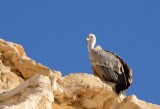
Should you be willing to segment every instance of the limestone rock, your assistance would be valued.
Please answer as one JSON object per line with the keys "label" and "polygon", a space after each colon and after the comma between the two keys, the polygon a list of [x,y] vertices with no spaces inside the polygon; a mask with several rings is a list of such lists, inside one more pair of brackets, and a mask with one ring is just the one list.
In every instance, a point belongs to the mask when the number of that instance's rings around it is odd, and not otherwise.
{"label": "limestone rock", "polygon": [[11,90],[0,94],[0,109],[52,109],[52,104],[54,101],[54,97],[51,88],[51,82],[47,76],[44,76],[36,75],[32,77],[25,82],[20,85],[14,89]]}
{"label": "limestone rock", "polygon": [[108,82],[102,82],[99,78],[94,76],[90,74],[82,73],[76,73],[61,77],[61,72],[53,70],[36,62],[28,57],[27,56],[22,46],[11,42],[7,42],[1,39],[0,40],[0,109],[160,109],[159,105],[152,104],[138,99],[135,95],[133,95],[126,97],[122,95],[117,95],[115,92],[115,84]]}
{"label": "limestone rock", "polygon": [[0,91],[9,90],[14,88],[19,85],[19,84],[23,82],[23,79],[10,70],[10,67],[8,67],[4,66],[1,60],[0,61]]}
{"label": "limestone rock", "polygon": [[[11,70],[17,72],[21,75],[23,76],[21,77],[27,79],[29,78],[36,74],[40,74],[45,75],[51,77],[57,76],[56,75],[57,72],[55,71],[50,70],[49,68],[38,63],[37,63],[33,60],[32,60],[28,57],[26,55],[22,46],[11,42],[7,42],[1,39],[0,40],[0,51],[1,55],[0,58],[4,64],[5,65],[11,68]],[[59,72],[58,75],[60,74]]]}
{"label": "limestone rock", "polygon": [[143,100],[138,100],[136,96],[134,95],[133,95],[126,97],[122,95],[118,96],[115,92],[115,85],[110,83],[106,83],[102,82],[99,78],[92,75],[79,73],[75,73],[77,74],[71,74],[60,79],[60,77],[57,81],[57,87],[55,91],[54,89],[54,94],[55,98],[54,107],[55,105],[56,109],[160,109],[160,106],[142,101]]}

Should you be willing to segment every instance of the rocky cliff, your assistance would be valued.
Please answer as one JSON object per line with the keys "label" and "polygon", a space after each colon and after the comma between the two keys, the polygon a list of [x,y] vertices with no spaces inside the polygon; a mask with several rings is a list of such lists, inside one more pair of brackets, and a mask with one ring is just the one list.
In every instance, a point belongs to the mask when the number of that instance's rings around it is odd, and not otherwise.
{"label": "rocky cliff", "polygon": [[83,73],[76,73],[68,75],[64,77],[61,77],[61,72],[53,70],[36,62],[28,57],[26,55],[22,46],[14,43],[4,41],[4,40],[0,39],[0,109],[160,109],[159,105],[152,104],[138,99],[135,95],[133,95],[126,97],[122,95],[118,96],[114,90],[114,84],[102,82],[99,78],[89,74]]}

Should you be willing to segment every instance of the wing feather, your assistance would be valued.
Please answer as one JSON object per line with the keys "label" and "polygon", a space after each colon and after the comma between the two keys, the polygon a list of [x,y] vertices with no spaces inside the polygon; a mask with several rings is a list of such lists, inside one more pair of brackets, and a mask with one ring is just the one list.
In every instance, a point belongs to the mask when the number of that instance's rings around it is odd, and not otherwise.
{"label": "wing feather", "polygon": [[101,66],[92,66],[94,73],[94,75],[99,77],[104,80],[106,80],[112,82],[116,82],[118,78],[118,74],[117,76],[116,73],[114,73],[112,69],[109,68],[109,69],[105,67]]}
{"label": "wing feather", "polygon": [[120,57],[114,53],[106,50],[103,51],[109,52],[118,58],[122,65],[121,70],[125,79],[125,80],[127,87],[128,88],[132,83],[133,82],[132,77],[132,69],[123,61],[121,57]]}
{"label": "wing feather", "polygon": [[90,55],[91,62],[93,67],[93,71],[102,79],[105,79],[112,82],[115,82],[124,86],[123,89],[119,89],[122,90],[123,90],[127,88],[131,85],[132,81],[132,71],[126,63],[117,55],[109,51],[101,49],[97,50],[99,49],[94,49]]}

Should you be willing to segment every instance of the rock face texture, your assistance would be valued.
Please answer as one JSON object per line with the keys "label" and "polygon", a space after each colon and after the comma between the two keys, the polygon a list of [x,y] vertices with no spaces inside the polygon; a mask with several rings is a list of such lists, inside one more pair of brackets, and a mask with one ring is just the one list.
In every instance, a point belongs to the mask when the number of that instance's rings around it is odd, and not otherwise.
{"label": "rock face texture", "polygon": [[118,96],[115,92],[115,87],[113,83],[108,83],[102,82],[99,78],[94,76],[90,74],[82,73],[76,73],[68,75],[64,77],[61,77],[61,73],[58,71],[52,70],[47,67],[40,64],[29,58],[24,51],[23,47],[17,44],[9,42],[3,41],[5,40],[0,39],[0,109],[160,109],[159,105],[152,104],[138,99],[135,95],[133,95],[126,97],[122,95]]}

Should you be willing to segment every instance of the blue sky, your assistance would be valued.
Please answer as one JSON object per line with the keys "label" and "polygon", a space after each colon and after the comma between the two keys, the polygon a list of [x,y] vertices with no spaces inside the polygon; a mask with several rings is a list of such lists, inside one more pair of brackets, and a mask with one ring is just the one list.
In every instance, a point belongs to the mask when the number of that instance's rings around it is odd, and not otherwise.
{"label": "blue sky", "polygon": [[98,0],[61,0],[0,0],[0,38],[20,44],[25,48],[27,55],[38,62],[51,68],[52,69],[61,71],[64,76],[70,73],[83,72],[92,73],[91,66],[89,60],[87,48],[87,44],[85,41],[86,36],[90,33],[94,33],[97,37],[97,44],[101,45],[103,48],[114,52],[125,60],[133,70],[133,78],[134,80],[132,85],[128,91],[128,95],[135,94],[141,99],[153,103],[160,104],[160,70],[159,72],[160,64],[160,0]]}

